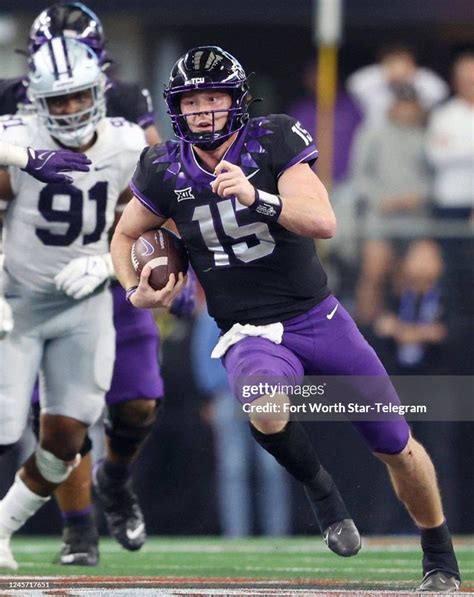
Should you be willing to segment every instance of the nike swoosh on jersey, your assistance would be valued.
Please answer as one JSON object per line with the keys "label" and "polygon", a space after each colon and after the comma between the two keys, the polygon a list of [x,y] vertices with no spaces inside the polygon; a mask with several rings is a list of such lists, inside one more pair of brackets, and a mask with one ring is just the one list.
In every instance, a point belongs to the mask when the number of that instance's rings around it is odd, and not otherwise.
{"label": "nike swoosh on jersey", "polygon": [[328,314],[326,316],[328,320],[331,320],[336,312],[336,311],[338,308],[339,304],[336,304],[336,305],[332,311]]}
{"label": "nike swoosh on jersey", "polygon": [[110,167],[112,165],[110,164],[105,164],[107,165],[99,166],[95,166],[95,171],[100,171]]}
{"label": "nike swoosh on jersey", "polygon": [[251,174],[245,177],[249,180],[250,179],[257,174],[260,170],[261,169],[257,169],[256,171]]}

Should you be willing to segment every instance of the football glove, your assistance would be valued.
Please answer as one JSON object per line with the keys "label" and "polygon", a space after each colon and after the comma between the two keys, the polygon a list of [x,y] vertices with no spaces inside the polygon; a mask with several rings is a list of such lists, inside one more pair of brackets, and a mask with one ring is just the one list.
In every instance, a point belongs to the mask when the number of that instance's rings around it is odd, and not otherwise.
{"label": "football glove", "polygon": [[109,278],[114,276],[113,266],[110,253],[100,255],[75,258],[56,275],[54,279],[57,289],[63,291],[69,296],[77,300],[81,299],[89,295],[100,285]]}
{"label": "football glove", "polygon": [[178,317],[186,316],[191,314],[195,307],[196,287],[196,277],[192,269],[188,269],[186,284],[173,301],[170,307],[170,312]]}
{"label": "football glove", "polygon": [[85,172],[89,171],[90,160],[84,154],[67,150],[38,150],[28,147],[27,151],[28,159],[26,166],[23,170],[38,180],[45,183],[72,183],[74,179],[62,173],[66,172],[77,171]]}
{"label": "football glove", "polygon": [[12,311],[10,306],[4,297],[0,295],[0,339],[2,339],[9,333],[13,330],[14,324],[13,316]]}

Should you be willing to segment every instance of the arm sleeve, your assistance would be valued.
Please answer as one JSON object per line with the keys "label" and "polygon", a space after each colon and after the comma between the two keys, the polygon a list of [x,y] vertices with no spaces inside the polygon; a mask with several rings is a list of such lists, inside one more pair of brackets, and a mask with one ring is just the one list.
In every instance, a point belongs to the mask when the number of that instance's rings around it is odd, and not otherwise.
{"label": "arm sleeve", "polygon": [[146,147],[142,152],[132,178],[130,185],[131,190],[140,202],[153,213],[159,217],[166,218],[170,217],[168,202],[163,187],[162,177],[153,163],[153,147]]}
{"label": "arm sleeve", "polygon": [[311,136],[298,121],[286,115],[278,115],[273,139],[272,140],[272,157],[274,174],[278,177],[286,170],[296,164],[301,163],[308,163],[311,167],[318,157],[318,152]]}

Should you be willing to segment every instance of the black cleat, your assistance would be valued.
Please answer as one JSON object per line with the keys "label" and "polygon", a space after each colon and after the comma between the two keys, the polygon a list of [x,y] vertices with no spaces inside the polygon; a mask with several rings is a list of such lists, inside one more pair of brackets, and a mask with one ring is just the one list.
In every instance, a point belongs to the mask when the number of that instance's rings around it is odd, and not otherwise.
{"label": "black cleat", "polygon": [[346,519],[334,523],[324,530],[323,535],[324,540],[329,549],[338,555],[344,557],[349,557],[357,554],[361,547],[361,538],[353,520],[351,519]]}
{"label": "black cleat", "polygon": [[102,504],[109,532],[125,549],[132,551],[139,550],[145,542],[146,536],[144,518],[137,497],[132,488],[132,479],[130,478],[124,481],[112,479],[106,475],[100,463],[94,470],[93,477],[93,484]]}
{"label": "black cleat", "polygon": [[435,570],[427,573],[419,586],[416,590],[416,592],[451,593],[457,592],[460,587],[460,581],[456,576],[440,571]]}
{"label": "black cleat", "polygon": [[98,534],[95,527],[78,527],[64,527],[62,536],[63,542],[61,550],[57,558],[57,562],[63,565],[92,566],[96,566],[99,561],[98,538]]}
{"label": "black cleat", "polygon": [[321,466],[317,476],[309,483],[305,483],[304,488],[313,512],[321,530],[326,545],[336,554],[343,557],[349,557],[357,554],[361,547],[361,537],[346,507],[338,489],[329,473]]}

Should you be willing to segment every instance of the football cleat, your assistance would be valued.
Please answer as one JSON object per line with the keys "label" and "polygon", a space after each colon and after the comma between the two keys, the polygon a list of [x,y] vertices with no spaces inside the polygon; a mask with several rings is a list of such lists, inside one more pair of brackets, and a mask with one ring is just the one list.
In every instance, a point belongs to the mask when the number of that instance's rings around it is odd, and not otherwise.
{"label": "football cleat", "polygon": [[460,587],[460,580],[455,576],[438,570],[434,570],[427,573],[424,577],[416,592],[449,593],[457,592]]}
{"label": "football cleat", "polygon": [[78,527],[65,527],[63,530],[63,544],[57,560],[62,565],[95,566],[99,563],[98,534],[96,527]]}
{"label": "football cleat", "polygon": [[146,539],[146,533],[144,519],[137,497],[132,488],[132,479],[130,478],[125,481],[112,479],[105,474],[103,468],[100,464],[94,468],[93,483],[95,490],[101,501],[103,508],[109,532],[125,549],[132,551],[140,550]]}
{"label": "football cleat", "polygon": [[351,519],[346,519],[334,523],[324,530],[323,535],[324,540],[329,549],[338,555],[344,557],[349,557],[357,554],[361,547],[361,538],[353,520]]}
{"label": "football cleat", "polygon": [[1,536],[0,539],[0,569],[10,569],[14,570],[18,569],[18,564],[15,560],[11,551],[10,546],[10,537]]}

